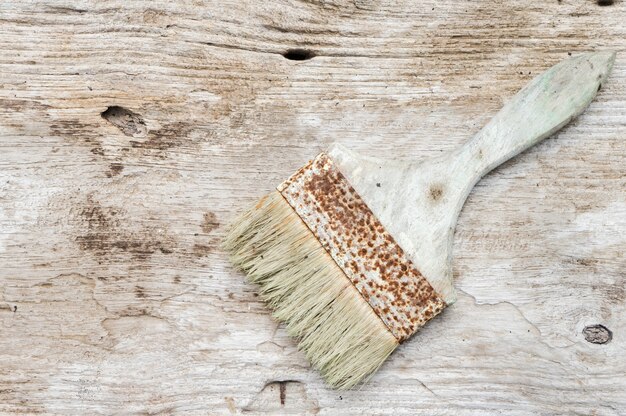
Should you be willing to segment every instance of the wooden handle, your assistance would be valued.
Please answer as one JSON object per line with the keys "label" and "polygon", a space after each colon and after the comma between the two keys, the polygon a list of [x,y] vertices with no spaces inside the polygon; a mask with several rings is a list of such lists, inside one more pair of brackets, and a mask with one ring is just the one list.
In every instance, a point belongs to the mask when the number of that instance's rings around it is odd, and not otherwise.
{"label": "wooden handle", "polygon": [[507,103],[493,119],[467,143],[454,151],[434,158],[414,162],[387,160],[359,155],[339,145],[331,147],[328,153],[344,175],[384,227],[404,250],[413,263],[448,304],[453,303],[456,298],[452,280],[451,256],[453,231],[460,211],[471,189],[482,176],[498,165],[552,134],[584,110],[589,104],[608,75],[614,60],[614,53],[602,52],[578,56],[558,64],[534,79]]}
{"label": "wooden handle", "polygon": [[563,61],[535,78],[513,97],[487,125],[468,142],[453,154],[462,172],[457,172],[469,178],[472,186],[483,176],[497,166],[554,133],[582,112],[590,103],[608,76],[615,58],[615,52],[598,52],[585,54]]}

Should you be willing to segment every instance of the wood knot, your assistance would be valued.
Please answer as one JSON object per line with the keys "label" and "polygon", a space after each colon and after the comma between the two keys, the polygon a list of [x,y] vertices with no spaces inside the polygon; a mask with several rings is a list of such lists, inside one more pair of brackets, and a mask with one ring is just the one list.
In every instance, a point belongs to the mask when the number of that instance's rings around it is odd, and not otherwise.
{"label": "wood knot", "polygon": [[140,115],[120,106],[109,106],[106,110],[101,113],[102,118],[106,120],[117,128],[123,133],[128,136],[146,135],[147,130],[144,121]]}
{"label": "wood knot", "polygon": [[434,185],[431,185],[429,189],[429,196],[431,200],[436,202],[437,201],[441,199],[443,195],[443,189],[442,185],[438,184]]}
{"label": "wood knot", "polygon": [[591,343],[598,344],[604,344],[610,342],[612,338],[612,333],[609,329],[604,326],[600,324],[596,324],[585,327],[582,332],[586,340]]}

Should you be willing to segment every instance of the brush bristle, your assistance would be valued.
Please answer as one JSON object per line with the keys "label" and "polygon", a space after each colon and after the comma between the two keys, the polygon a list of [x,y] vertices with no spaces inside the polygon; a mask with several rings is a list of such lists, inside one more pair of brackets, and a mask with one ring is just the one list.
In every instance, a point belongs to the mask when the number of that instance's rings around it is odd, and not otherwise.
{"label": "brush bristle", "polygon": [[223,245],[230,254],[232,263],[245,272],[249,281],[260,285],[260,295],[274,311],[272,316],[286,324],[288,332],[299,340],[299,347],[331,386],[341,389],[352,387],[377,370],[398,345],[398,342],[307,227],[278,192],[273,192],[260,201],[254,208],[244,214],[230,229]]}

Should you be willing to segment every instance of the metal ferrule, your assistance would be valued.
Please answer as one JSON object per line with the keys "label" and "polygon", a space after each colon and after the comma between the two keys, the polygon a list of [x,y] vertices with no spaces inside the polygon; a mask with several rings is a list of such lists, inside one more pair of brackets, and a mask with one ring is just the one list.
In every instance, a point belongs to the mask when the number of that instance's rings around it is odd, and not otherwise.
{"label": "metal ferrule", "polygon": [[415,267],[392,237],[385,229],[328,156],[323,152],[276,188],[304,222],[320,243],[399,342],[406,340],[418,329],[444,309],[446,304],[422,274]]}

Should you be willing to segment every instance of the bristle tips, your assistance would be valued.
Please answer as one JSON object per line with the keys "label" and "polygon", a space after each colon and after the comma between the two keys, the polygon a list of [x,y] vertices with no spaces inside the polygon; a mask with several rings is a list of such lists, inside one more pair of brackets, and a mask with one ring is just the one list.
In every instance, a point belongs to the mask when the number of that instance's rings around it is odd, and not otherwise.
{"label": "bristle tips", "polygon": [[273,192],[262,200],[252,209],[241,216],[230,229],[223,245],[230,254],[230,258],[234,265],[246,272],[249,281],[259,285],[261,296],[274,311],[273,316],[286,324],[288,332],[299,340],[299,347],[331,386],[341,389],[352,387],[376,371],[398,345],[397,341],[306,226],[278,192]]}

